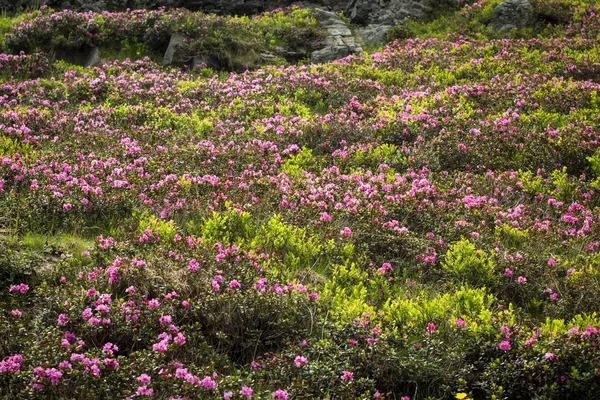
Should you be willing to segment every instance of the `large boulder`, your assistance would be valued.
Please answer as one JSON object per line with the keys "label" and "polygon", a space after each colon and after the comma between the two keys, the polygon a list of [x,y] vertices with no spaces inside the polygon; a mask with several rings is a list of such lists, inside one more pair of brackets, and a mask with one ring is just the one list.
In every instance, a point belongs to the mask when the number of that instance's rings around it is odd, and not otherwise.
{"label": "large boulder", "polygon": [[391,26],[389,25],[369,25],[371,26],[363,27],[359,28],[357,32],[362,41],[367,45],[375,47],[387,42],[387,33]]}
{"label": "large boulder", "polygon": [[415,19],[422,19],[426,17],[431,10],[431,4],[434,0],[349,0],[345,9],[346,14],[354,24],[363,25],[367,25],[371,24],[378,25],[395,25],[401,23],[408,17]]}
{"label": "large boulder", "polygon": [[322,63],[331,61],[345,57],[351,54],[358,54],[362,51],[362,47],[354,38],[351,31],[346,24],[336,13],[320,9],[316,9],[316,18],[320,26],[324,28],[326,35],[324,42],[325,46],[318,50],[313,52],[310,60],[314,63]]}
{"label": "large boulder", "polygon": [[94,47],[89,53],[84,65],[86,67],[92,68],[93,67],[99,66],[102,64],[101,59],[101,55],[100,50],[98,47]]}
{"label": "large boulder", "polygon": [[528,27],[532,25],[535,20],[535,10],[528,0],[506,0],[495,7],[490,25],[496,30],[503,31]]}
{"label": "large boulder", "polygon": [[313,52],[311,58],[311,62],[317,64],[324,63],[339,59],[347,56],[350,54],[347,46],[343,45],[339,46],[329,46],[323,49]]}
{"label": "large boulder", "polygon": [[185,35],[178,32],[174,32],[171,36],[168,47],[164,55],[162,63],[163,66],[181,66],[187,63],[192,61],[192,58],[187,56],[185,49],[185,45],[190,39]]}

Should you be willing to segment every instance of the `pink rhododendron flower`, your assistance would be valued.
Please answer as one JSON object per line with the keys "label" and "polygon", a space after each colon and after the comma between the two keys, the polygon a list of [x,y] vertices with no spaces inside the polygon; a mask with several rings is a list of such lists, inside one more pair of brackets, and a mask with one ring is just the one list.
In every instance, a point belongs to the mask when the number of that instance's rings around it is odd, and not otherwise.
{"label": "pink rhododendron flower", "polygon": [[351,238],[352,236],[352,232],[350,228],[349,227],[345,227],[340,231],[340,235],[343,237],[347,238]]}
{"label": "pink rhododendron flower", "polygon": [[458,327],[466,327],[467,324],[463,319],[459,318],[455,320],[455,325]]}
{"label": "pink rhododendron flower", "polygon": [[27,292],[29,290],[29,286],[23,283],[20,283],[22,284],[10,286],[9,291],[9,293],[19,292],[23,294]]}
{"label": "pink rhododendron flower", "polygon": [[250,387],[246,386],[242,386],[241,391],[240,389],[240,394],[248,399],[251,398],[251,397],[253,393],[253,389]]}
{"label": "pink rhododendron flower", "polygon": [[150,397],[153,395],[154,391],[152,388],[148,388],[145,386],[139,386],[136,392],[138,396],[141,396]]}
{"label": "pink rhododendron flower", "polygon": [[308,363],[308,359],[305,357],[301,356],[297,356],[294,360],[296,367],[300,368],[307,363]]}
{"label": "pink rhododendron flower", "polygon": [[511,347],[510,342],[506,341],[503,341],[499,343],[498,346],[501,350],[507,351],[511,349]]}
{"label": "pink rhododendron flower", "polygon": [[340,377],[341,380],[344,381],[352,381],[354,378],[353,373],[349,371],[343,371],[343,373]]}
{"label": "pink rhododendron flower", "polygon": [[280,400],[288,400],[288,395],[287,391],[279,389],[271,394],[271,396],[273,399]]}

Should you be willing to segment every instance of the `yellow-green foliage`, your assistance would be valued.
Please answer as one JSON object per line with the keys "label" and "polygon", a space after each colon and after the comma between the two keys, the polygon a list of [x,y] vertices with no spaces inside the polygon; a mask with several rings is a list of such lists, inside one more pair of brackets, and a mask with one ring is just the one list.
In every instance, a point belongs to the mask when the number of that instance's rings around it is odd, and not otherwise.
{"label": "yellow-green foliage", "polygon": [[494,303],[494,297],[488,294],[485,288],[471,289],[463,287],[452,293],[439,294],[432,296],[426,292],[422,292],[414,298],[397,299],[391,298],[387,301],[382,309],[382,318],[401,328],[409,329],[415,327],[423,328],[429,322],[445,323],[452,324],[458,318],[465,320],[473,330],[490,330],[489,319],[492,315],[492,307]]}
{"label": "yellow-green foliage", "polygon": [[502,243],[502,245],[509,249],[516,250],[520,249],[526,242],[528,238],[528,230],[521,230],[517,228],[513,227],[508,224],[504,224],[501,226],[495,226],[495,235],[497,239]]}
{"label": "yellow-green foliage", "polygon": [[594,154],[592,157],[589,157],[586,159],[590,162],[593,173],[596,178],[592,185],[593,185],[595,189],[600,190],[600,149],[598,149]]}
{"label": "yellow-green foliage", "polygon": [[5,35],[12,30],[13,26],[17,24],[21,19],[20,17],[13,17],[9,16],[6,12],[0,12],[0,50],[3,50],[4,48]]}
{"label": "yellow-green foliage", "polygon": [[153,234],[158,235],[161,241],[167,242],[172,242],[177,232],[173,221],[171,220],[167,221],[160,219],[156,216],[145,211],[137,215],[138,222],[138,231],[141,235],[147,230]]}
{"label": "yellow-green foliage", "polygon": [[[214,212],[202,221],[202,225],[199,230],[200,236],[211,243],[221,242],[228,243],[237,244],[255,236],[255,229],[252,223],[250,213],[238,210],[230,209],[223,212]],[[188,228],[193,232],[197,230],[194,228],[195,222],[193,220],[188,223]]]}
{"label": "yellow-green foliage", "polygon": [[367,285],[370,284],[369,276],[366,271],[361,271],[356,264],[352,263],[348,266],[342,265],[338,265],[334,267],[331,278],[325,284],[322,290],[322,294],[323,298],[331,302],[332,310],[332,320],[341,323],[358,318],[367,312],[375,314],[377,309],[367,303],[368,289]]}
{"label": "yellow-green foliage", "polygon": [[8,137],[0,137],[0,158],[6,156],[13,156],[16,152],[22,156],[27,155],[32,149],[32,145],[29,143],[24,143],[16,139],[12,139]]}
{"label": "yellow-green foliage", "polygon": [[298,178],[302,176],[302,171],[305,170],[309,171],[317,167],[316,160],[312,153],[312,149],[310,149],[303,147],[301,152],[296,155],[292,155],[286,163],[282,166],[283,171],[290,175],[292,177]]}
{"label": "yellow-green foliage", "polygon": [[334,240],[329,240],[325,241],[318,237],[310,234],[306,228],[299,228],[285,223],[279,214],[275,214],[260,228],[260,235],[253,241],[253,245],[257,245],[280,256],[287,269],[293,272],[305,270],[312,270],[321,273],[325,273],[329,267],[328,260],[335,247]]}
{"label": "yellow-green foliage", "polygon": [[261,251],[273,253],[286,269],[278,272],[293,274],[304,271],[312,271],[322,274],[326,274],[334,257],[348,260],[353,257],[354,249],[351,244],[347,244],[337,249],[334,240],[326,240],[304,228],[300,228],[285,222],[280,214],[276,214],[262,223],[253,219],[249,212],[233,209],[229,209],[222,212],[214,212],[200,222],[196,220],[192,220],[187,223],[187,230],[191,233],[198,235],[210,243],[224,243],[235,244],[242,248],[248,249],[252,251],[257,248]]}
{"label": "yellow-green foliage", "polygon": [[468,284],[476,287],[488,284],[492,281],[494,264],[493,259],[493,254],[489,255],[485,251],[476,249],[474,244],[465,239],[459,241],[451,245],[448,251],[445,259],[442,263],[442,267],[453,275],[457,281],[463,284]]}
{"label": "yellow-green foliage", "polygon": [[577,188],[577,184],[574,182],[572,180],[567,173],[567,168],[564,166],[562,170],[556,170],[552,171],[553,183],[556,189],[554,193],[557,198],[561,200],[566,200],[570,198],[573,194]]}

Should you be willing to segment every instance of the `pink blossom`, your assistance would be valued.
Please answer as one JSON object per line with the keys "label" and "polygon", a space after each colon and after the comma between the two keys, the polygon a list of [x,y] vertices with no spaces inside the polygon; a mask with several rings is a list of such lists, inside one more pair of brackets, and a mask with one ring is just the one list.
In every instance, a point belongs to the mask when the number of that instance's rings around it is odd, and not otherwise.
{"label": "pink blossom", "polygon": [[352,381],[354,378],[353,373],[349,371],[343,371],[343,373],[340,377],[341,380],[344,381]]}
{"label": "pink blossom", "polygon": [[345,227],[340,231],[340,235],[343,237],[347,238],[351,238],[352,236],[352,232],[350,228],[349,227]]}
{"label": "pink blossom", "polygon": [[380,274],[384,275],[388,272],[392,271],[392,267],[390,263],[384,263],[378,270]]}
{"label": "pink blossom", "polygon": [[308,363],[308,359],[305,357],[301,356],[297,356],[294,361],[295,364],[297,368],[300,368],[307,363]]}
{"label": "pink blossom", "polygon": [[23,294],[27,292],[29,290],[29,286],[23,283],[22,283],[18,285],[14,285],[9,288],[9,293],[17,292],[17,291]]}
{"label": "pink blossom", "polygon": [[271,396],[273,399],[280,400],[288,400],[288,395],[287,391],[279,389],[271,394]]}
{"label": "pink blossom", "polygon": [[7,372],[15,374],[19,374],[21,365],[23,362],[23,358],[20,354],[16,354],[11,356],[6,357],[4,360],[0,361],[0,373]]}
{"label": "pink blossom", "polygon": [[92,315],[92,311],[91,308],[86,308],[82,313],[82,317],[84,320],[88,320]]}
{"label": "pink blossom", "polygon": [[506,341],[503,341],[499,343],[498,346],[501,350],[507,351],[511,349],[511,347],[510,342]]}
{"label": "pink blossom", "polygon": [[188,264],[188,268],[187,269],[194,272],[198,270],[199,266],[199,264],[197,260],[193,259],[191,260],[190,260]]}
{"label": "pink blossom", "polygon": [[60,314],[58,317],[58,318],[57,322],[59,326],[64,326],[68,323],[69,319],[69,315],[65,314]]}
{"label": "pink blossom", "polygon": [[167,351],[169,343],[168,340],[161,340],[160,342],[153,344],[153,351],[160,352],[158,353],[163,353]]}
{"label": "pink blossom", "polygon": [[186,337],[180,332],[179,331],[173,340],[176,344],[181,346],[185,344],[186,342]]}
{"label": "pink blossom", "polygon": [[211,390],[216,388],[216,383],[212,378],[207,376],[200,381],[200,384],[204,389]]}
{"label": "pink blossom", "polygon": [[240,389],[240,394],[248,399],[251,398],[251,397],[253,393],[253,389],[250,387],[246,386],[242,386],[241,391]]}
{"label": "pink blossom", "polygon": [[152,388],[148,388],[145,386],[139,386],[136,393],[137,393],[138,396],[144,396],[151,397],[153,394],[153,390]]}
{"label": "pink blossom", "polygon": [[148,302],[147,307],[150,309],[156,308],[156,309],[160,308],[160,304],[158,300],[154,299],[153,299]]}

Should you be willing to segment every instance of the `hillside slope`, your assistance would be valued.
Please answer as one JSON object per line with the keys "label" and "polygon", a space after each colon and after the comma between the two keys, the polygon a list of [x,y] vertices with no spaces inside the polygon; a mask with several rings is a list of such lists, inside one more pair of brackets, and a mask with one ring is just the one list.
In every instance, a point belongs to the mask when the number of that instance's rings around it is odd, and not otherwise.
{"label": "hillside slope", "polygon": [[[480,1],[426,22],[411,22],[393,31],[400,38],[376,51],[318,65],[253,65],[255,69],[233,74],[209,68],[167,68],[140,53],[137,60],[121,54],[94,69],[73,65],[38,51],[40,46],[90,44],[108,49],[115,40],[82,33],[105,33],[134,53],[147,51],[151,39],[176,28],[210,32],[196,46],[220,46],[223,36],[263,46],[278,46],[269,40],[293,41],[296,36],[276,36],[303,20],[311,33],[311,11],[292,9],[252,18],[224,18],[180,10],[113,13],[36,12],[7,21],[5,47],[15,51],[0,56],[0,398],[13,399],[452,399],[597,399],[600,387],[600,239],[600,68],[598,7],[591,2],[575,7],[566,2],[536,3],[536,11],[553,24],[500,32],[489,25],[497,2]],[[153,18],[154,31],[141,30]],[[227,31],[230,23],[246,29]]]}

